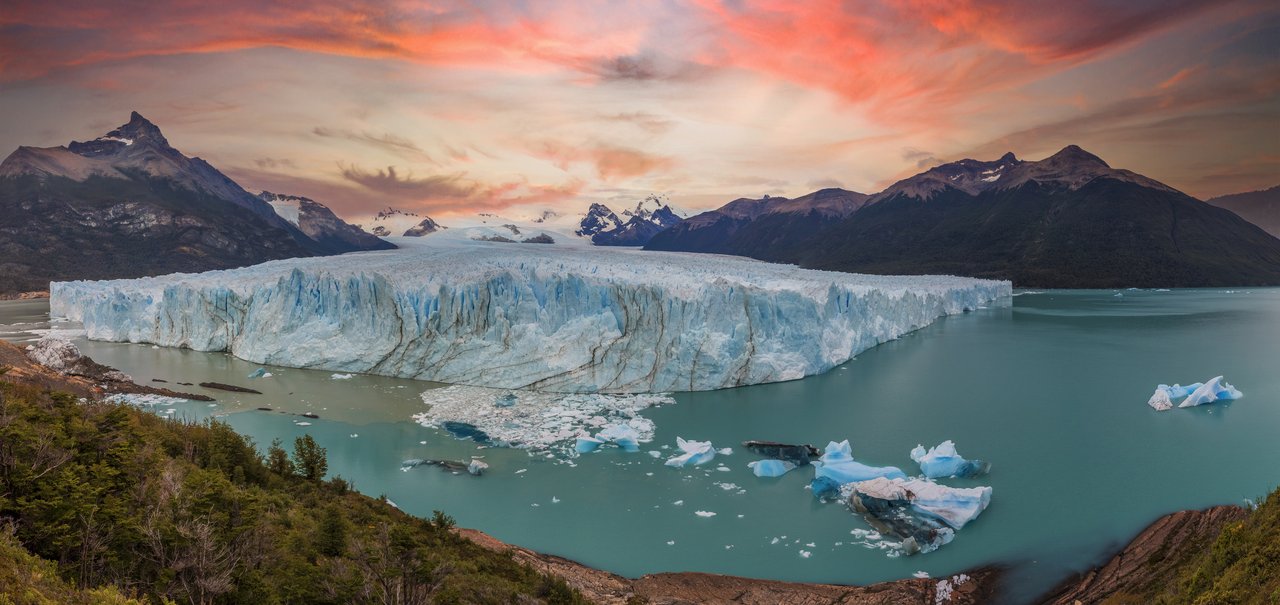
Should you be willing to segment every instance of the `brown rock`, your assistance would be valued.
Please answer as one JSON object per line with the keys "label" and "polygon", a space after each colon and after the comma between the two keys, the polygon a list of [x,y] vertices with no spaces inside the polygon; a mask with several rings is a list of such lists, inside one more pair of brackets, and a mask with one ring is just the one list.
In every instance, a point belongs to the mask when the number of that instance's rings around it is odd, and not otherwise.
{"label": "brown rock", "polygon": [[1239,506],[1217,506],[1201,511],[1179,511],[1160,518],[1145,529],[1119,553],[1104,565],[1070,580],[1052,592],[1043,602],[1048,605],[1073,605],[1077,603],[1097,603],[1114,595],[1128,593],[1144,593],[1148,587],[1163,585],[1172,580],[1177,567],[1173,564],[1193,552],[1209,548],[1226,523],[1243,520],[1249,512]]}

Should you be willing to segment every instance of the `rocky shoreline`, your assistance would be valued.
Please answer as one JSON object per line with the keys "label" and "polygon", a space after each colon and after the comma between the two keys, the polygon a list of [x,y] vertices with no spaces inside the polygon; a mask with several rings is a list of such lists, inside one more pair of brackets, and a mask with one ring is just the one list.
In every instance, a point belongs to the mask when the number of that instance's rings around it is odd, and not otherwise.
{"label": "rocky shoreline", "polygon": [[49,292],[46,290],[43,291],[9,292],[0,292],[0,301],[13,300],[23,300],[46,299],[50,296]]}
{"label": "rocky shoreline", "polygon": [[[456,529],[458,534],[490,550],[508,552],[515,559],[545,573],[559,577],[592,601],[606,605],[624,605],[637,602],[653,605],[718,604],[753,605],[909,605],[943,603],[965,605],[989,602],[996,594],[1000,572],[998,568],[985,568],[947,578],[911,578],[862,586],[848,586],[784,582],[713,574],[688,572],[649,574],[634,580],[589,567],[565,558],[540,553],[504,543],[483,532],[472,529]],[[939,598],[939,585],[947,581],[949,597]],[[956,582],[960,575],[965,580]]]}

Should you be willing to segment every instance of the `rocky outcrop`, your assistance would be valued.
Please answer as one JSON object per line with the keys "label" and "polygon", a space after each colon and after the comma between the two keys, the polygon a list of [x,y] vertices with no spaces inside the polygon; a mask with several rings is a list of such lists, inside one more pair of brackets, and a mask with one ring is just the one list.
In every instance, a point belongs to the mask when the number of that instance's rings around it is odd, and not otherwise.
{"label": "rocky outcrop", "polygon": [[148,394],[202,401],[214,401],[212,397],[175,391],[169,389],[137,384],[127,375],[113,368],[97,363],[91,358],[80,353],[73,343],[61,339],[45,337],[25,350],[0,339],[0,375],[7,381],[38,386],[49,389],[70,392],[81,397],[101,397],[117,394]]}
{"label": "rocky outcrop", "polygon": [[[937,579],[913,578],[875,584],[863,587],[782,582],[703,573],[666,573],[646,575],[634,580],[584,566],[571,560],[506,544],[478,530],[458,529],[458,534],[485,548],[510,553],[513,558],[541,572],[561,578],[592,601],[606,605],[623,605],[634,601],[652,605],[732,604],[737,605],[931,605],[938,602],[962,605],[986,603],[994,596],[1000,571],[992,567],[967,573],[965,581],[953,583],[953,578]],[[948,584],[950,599],[938,600],[939,586],[945,580]]]}
{"label": "rocky outcrop", "polygon": [[1249,511],[1237,506],[1217,506],[1202,511],[1180,511],[1162,517],[1146,528],[1120,552],[1105,564],[1065,583],[1043,600],[1046,605],[1068,605],[1098,603],[1127,593],[1148,594],[1152,586],[1163,586],[1175,579],[1179,568],[1176,563],[1211,547],[1223,527],[1229,523],[1240,521],[1247,517]]}

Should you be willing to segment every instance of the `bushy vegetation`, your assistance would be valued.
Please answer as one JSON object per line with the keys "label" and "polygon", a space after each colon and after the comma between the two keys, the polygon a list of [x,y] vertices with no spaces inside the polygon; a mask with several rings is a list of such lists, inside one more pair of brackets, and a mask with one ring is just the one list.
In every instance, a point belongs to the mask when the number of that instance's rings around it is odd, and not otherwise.
{"label": "bushy vegetation", "polygon": [[1280,490],[1275,490],[1245,520],[1225,526],[1209,549],[1193,559],[1180,571],[1177,596],[1162,596],[1157,602],[1168,604],[1210,605],[1229,604],[1263,604],[1274,605],[1280,602]]}
{"label": "bushy vegetation", "polygon": [[441,512],[429,521],[407,516],[383,501],[356,494],[342,478],[326,478],[325,452],[308,436],[296,440],[291,456],[278,441],[261,455],[252,443],[221,423],[188,424],[164,419],[128,407],[77,400],[71,396],[0,381],[0,605],[36,603],[459,603],[579,603],[585,601],[563,582],[540,574],[507,555],[486,550],[451,532],[453,521]]}

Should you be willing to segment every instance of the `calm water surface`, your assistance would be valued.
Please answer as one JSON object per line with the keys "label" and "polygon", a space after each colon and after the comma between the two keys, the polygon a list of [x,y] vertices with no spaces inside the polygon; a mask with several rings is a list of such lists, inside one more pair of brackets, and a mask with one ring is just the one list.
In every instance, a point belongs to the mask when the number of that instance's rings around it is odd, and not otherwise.
{"label": "calm water surface", "polygon": [[[665,468],[659,459],[611,450],[578,458],[576,468],[512,449],[485,449],[414,424],[409,417],[424,407],[417,395],[433,383],[368,376],[333,381],[327,372],[268,367],[274,377],[249,381],[244,377],[259,366],[227,356],[138,345],[80,342],[86,353],[145,382],[155,378],[184,382],[219,381],[254,386],[264,395],[214,394],[218,405],[182,404],[177,415],[193,419],[221,413],[232,426],[262,444],[310,433],[329,451],[329,468],[369,495],[385,495],[408,512],[424,516],[438,508],[501,539],[629,576],[662,571],[700,571],[797,581],[864,583],[905,577],[920,569],[939,576],[990,563],[1014,564],[1008,588],[1015,603],[1043,590],[1069,573],[1096,563],[1162,513],[1259,497],[1280,481],[1280,289],[1148,291],[1054,291],[1016,295],[1012,306],[956,316],[870,351],[826,374],[792,382],[709,392],[676,394],[677,404],[645,412],[658,426],[652,450],[681,436],[734,447],[736,453],[693,471]],[[815,443],[848,438],[861,461],[916,471],[907,454],[913,446],[955,439],[962,454],[992,461],[993,473],[980,481],[945,481],[952,485],[992,485],[992,506],[949,545],[928,555],[894,558],[860,545],[850,531],[869,527],[840,504],[818,504],[805,489],[813,471],[804,468],[777,479],[757,479],[745,465],[756,458],[738,447],[746,438]],[[1157,413],[1144,404],[1157,383],[1202,381],[1222,373],[1246,395],[1235,403]],[[22,341],[48,322],[46,301],[0,302],[0,337]],[[466,458],[483,455],[491,471],[480,479],[427,467],[401,472],[400,461],[409,458]],[[311,426],[297,426],[298,417],[278,411],[319,413]],[[709,519],[693,514],[699,510],[718,513]]]}

